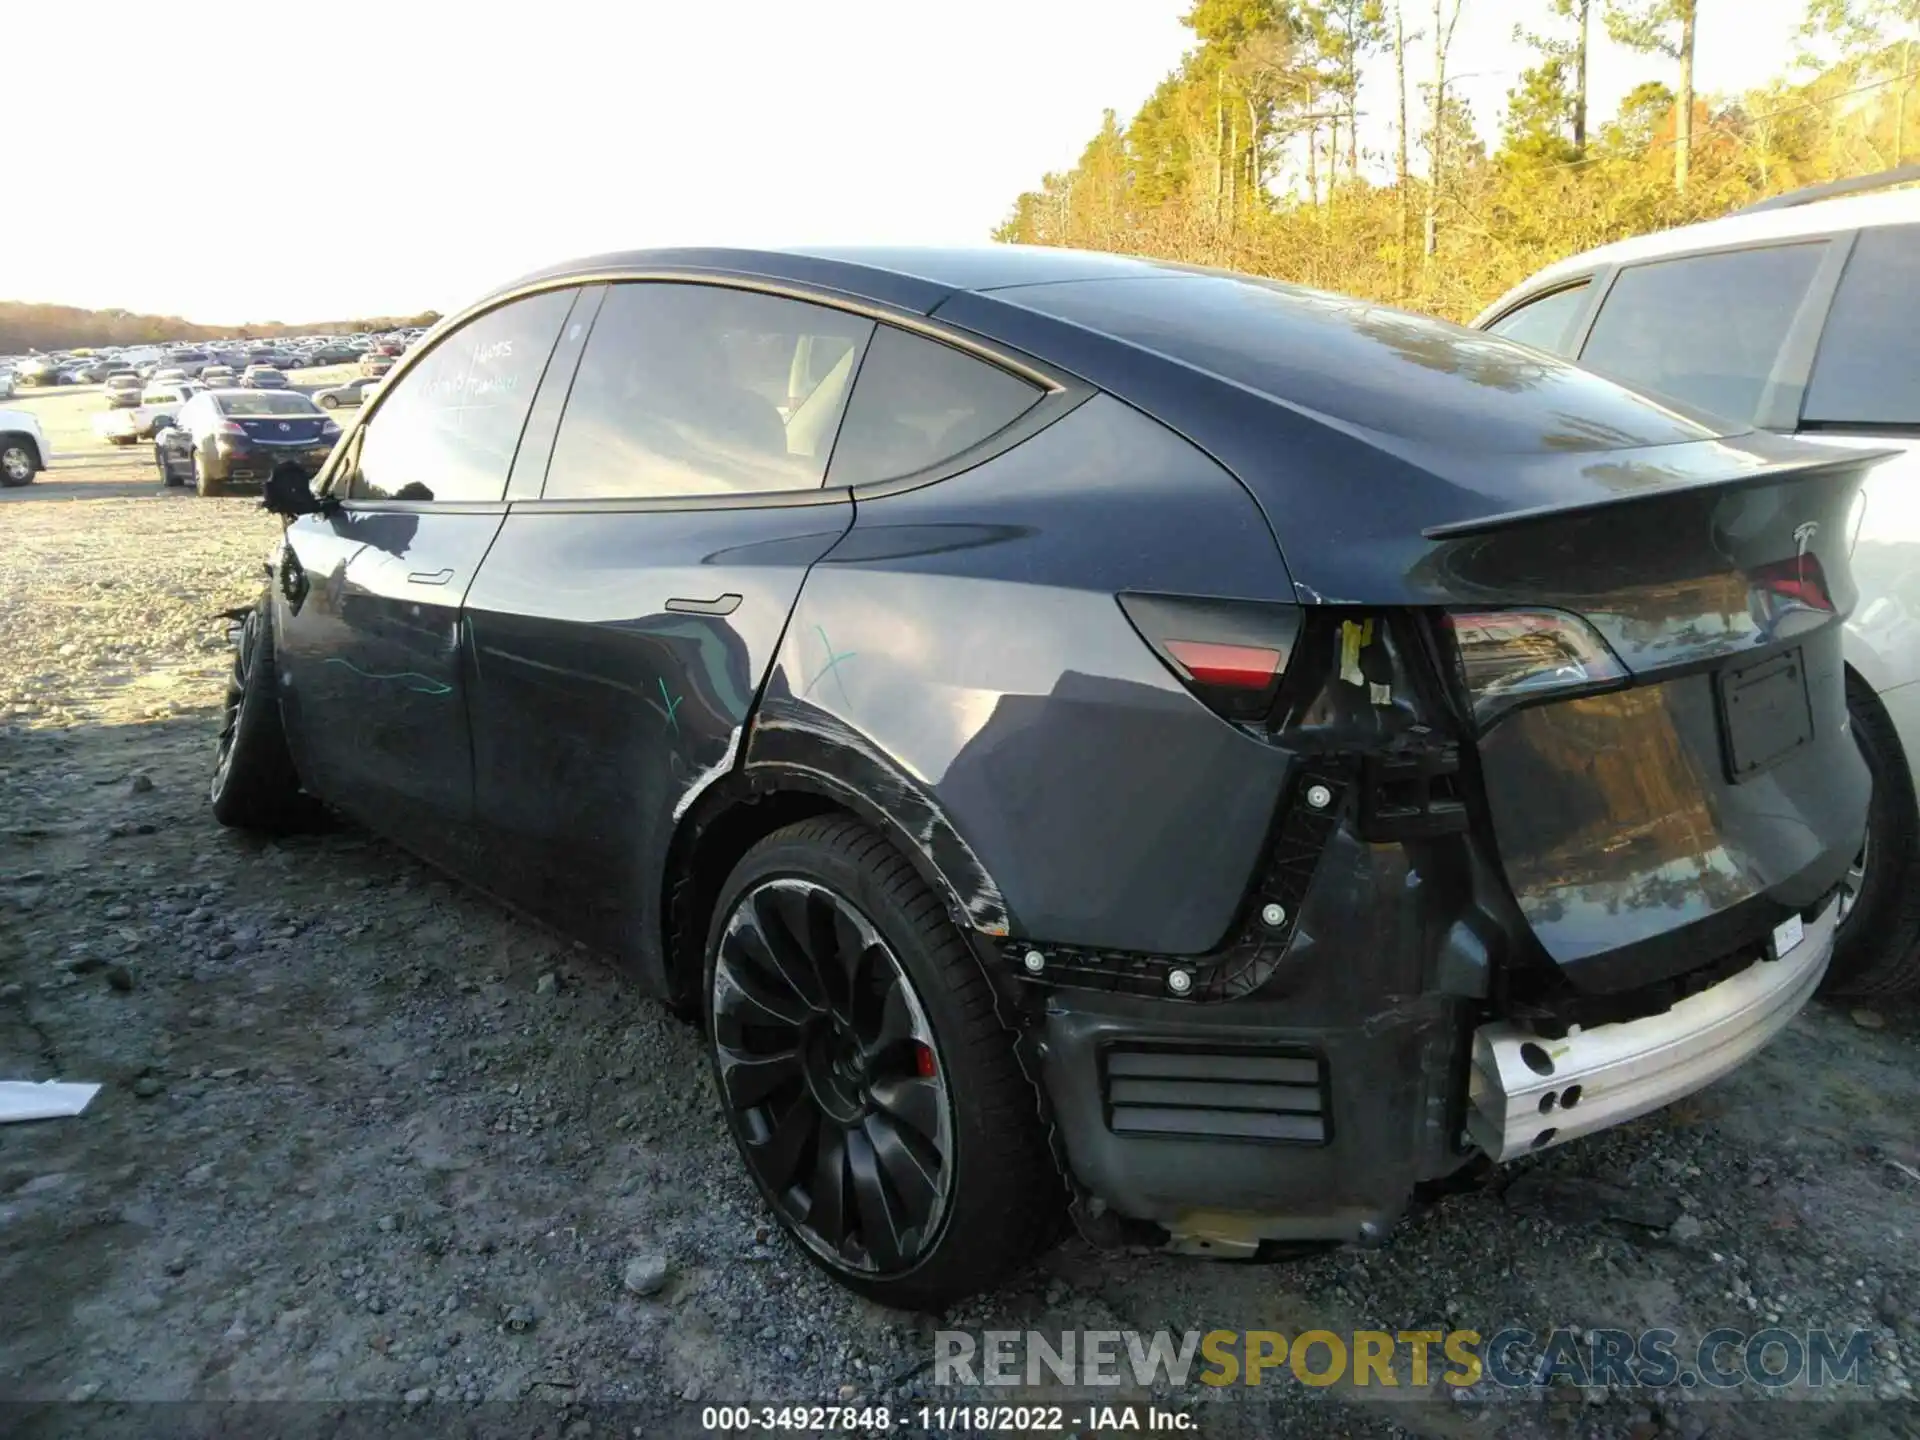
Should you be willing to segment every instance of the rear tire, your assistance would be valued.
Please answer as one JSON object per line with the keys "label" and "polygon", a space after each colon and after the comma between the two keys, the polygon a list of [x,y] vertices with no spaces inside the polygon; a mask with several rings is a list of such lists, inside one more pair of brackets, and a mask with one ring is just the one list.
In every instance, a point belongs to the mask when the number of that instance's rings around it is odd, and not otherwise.
{"label": "rear tire", "polygon": [[225,826],[279,834],[315,828],[324,816],[318,801],[303,792],[285,737],[278,701],[271,631],[264,602],[247,615],[237,636],[216,751],[216,766],[209,792],[215,818]]}
{"label": "rear tire", "polygon": [[224,483],[211,477],[203,459],[196,448],[193,460],[193,471],[196,493],[202,497],[218,497],[224,493]]}
{"label": "rear tire", "polygon": [[998,1283],[1058,1237],[1067,1195],[1051,1155],[1037,1094],[1023,1072],[979,961],[936,897],[886,839],[851,819],[826,817],[789,825],[751,848],[725,883],[709,931],[704,991],[708,1042],[721,1102],[750,1175],[780,1222],[813,1262],[846,1287],[887,1306],[933,1312]]}
{"label": "rear tire", "polygon": [[1855,886],[1822,990],[1844,998],[1889,998],[1920,990],[1920,813],[1910,767],[1891,723],[1872,690],[1850,673],[1847,686],[1851,729],[1872,777],[1867,839],[1849,884]]}

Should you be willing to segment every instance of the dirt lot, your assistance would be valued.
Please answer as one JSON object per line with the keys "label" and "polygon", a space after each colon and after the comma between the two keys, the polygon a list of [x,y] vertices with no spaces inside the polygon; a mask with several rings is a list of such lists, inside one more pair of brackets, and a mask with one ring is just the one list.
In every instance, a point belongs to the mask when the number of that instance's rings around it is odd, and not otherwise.
{"label": "dirt lot", "polygon": [[0,1078],[93,1079],[105,1087],[83,1118],[0,1128],[0,1401],[95,1403],[8,1412],[17,1433],[70,1434],[118,1411],[106,1402],[196,1399],[388,1401],[393,1418],[513,1401],[555,1406],[516,1433],[663,1433],[698,1428],[698,1401],[955,1402],[988,1393],[930,1389],[933,1329],[1184,1329],[1669,1327],[1694,1339],[1716,1326],[1873,1331],[1872,1397],[1844,1403],[1595,1387],[1511,1400],[1486,1381],[1465,1394],[1269,1385],[1258,1402],[1197,1386],[1163,1398],[1211,1433],[1655,1436],[1918,1433],[1901,1349],[1920,1343],[1920,1012],[1813,1009],[1756,1062],[1684,1106],[1421,1206],[1380,1248],[1257,1268],[1061,1247],[1024,1282],[936,1321],[882,1311],[825,1284],[777,1232],[733,1159],[693,1032],[627,991],[596,959],[506,915],[356,830],[272,845],[219,829],[203,798],[224,658],[223,608],[253,599],[275,525],[249,501],[157,492],[145,453],[95,449],[85,426],[98,397],[65,392],[15,401],[41,411],[61,459],[33,488],[0,494]]}

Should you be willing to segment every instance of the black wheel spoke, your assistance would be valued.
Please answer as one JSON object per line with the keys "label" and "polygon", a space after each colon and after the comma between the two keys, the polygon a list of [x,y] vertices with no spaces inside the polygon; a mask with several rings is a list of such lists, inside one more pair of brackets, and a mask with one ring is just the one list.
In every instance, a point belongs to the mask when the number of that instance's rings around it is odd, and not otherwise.
{"label": "black wheel spoke", "polygon": [[898,975],[890,976],[890,982],[880,1005],[876,1030],[869,1045],[870,1051],[876,1056],[915,1038],[915,1026],[904,985]]}
{"label": "black wheel spoke", "polygon": [[938,1142],[943,1099],[939,1082],[929,1078],[911,1076],[878,1080],[872,1087],[872,1098],[881,1110],[932,1144]]}
{"label": "black wheel spoke", "polygon": [[[789,984],[783,972],[770,966],[758,974],[746,964],[733,964],[724,953],[715,973],[715,1015],[738,1025],[789,1028],[798,1027],[813,1011],[804,997]],[[742,936],[741,950],[751,954],[751,949]]]}
{"label": "black wheel spoke", "polygon": [[721,1079],[728,1099],[738,1110],[759,1106],[784,1085],[798,1081],[803,1077],[798,1051],[786,1050],[766,1055],[757,1055],[718,1046]]}
{"label": "black wheel spoke", "polygon": [[873,944],[848,913],[836,905],[830,912],[831,927],[826,938],[839,962],[839,970],[844,976],[849,996],[858,994],[864,977],[866,964],[876,951],[884,954],[884,948]]}
{"label": "black wheel spoke", "polygon": [[848,1233],[846,1169],[848,1156],[847,1133],[836,1124],[822,1122],[810,1190],[810,1200],[805,1219],[807,1224],[831,1248],[837,1251],[843,1247]]}
{"label": "black wheel spoke", "polygon": [[848,1133],[846,1149],[860,1225],[860,1234],[872,1259],[883,1269],[897,1268],[903,1257],[909,1224],[882,1179],[874,1147],[864,1129]]}
{"label": "black wheel spoke", "polygon": [[796,989],[818,1008],[833,1002],[833,992],[824,985],[817,957],[808,949],[804,896],[784,888],[760,891],[754,898],[753,911],[758,931],[771,961]]}
{"label": "black wheel spoke", "polygon": [[867,1116],[863,1128],[881,1170],[899,1198],[911,1223],[921,1226],[930,1215],[938,1198],[941,1164],[930,1145],[911,1134],[894,1118],[881,1111]]}
{"label": "black wheel spoke", "polygon": [[764,1140],[752,1145],[755,1160],[763,1176],[776,1191],[784,1191],[794,1183],[821,1127],[819,1111],[809,1096],[801,1094],[787,1109]]}

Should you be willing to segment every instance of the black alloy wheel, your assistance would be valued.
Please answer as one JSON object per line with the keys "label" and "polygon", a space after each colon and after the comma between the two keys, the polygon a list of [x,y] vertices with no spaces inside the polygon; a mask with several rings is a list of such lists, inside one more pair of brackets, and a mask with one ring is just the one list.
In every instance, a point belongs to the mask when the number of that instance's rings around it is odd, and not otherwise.
{"label": "black alloy wheel", "polygon": [[710,985],[714,1054],[723,1099],[753,1175],[795,1235],[836,1270],[877,1277],[909,1270],[937,1243],[948,1209],[953,1173],[953,1104],[932,1026],[909,976],[885,938],[852,903],[812,880],[784,877],[762,880],[739,898],[718,937]]}

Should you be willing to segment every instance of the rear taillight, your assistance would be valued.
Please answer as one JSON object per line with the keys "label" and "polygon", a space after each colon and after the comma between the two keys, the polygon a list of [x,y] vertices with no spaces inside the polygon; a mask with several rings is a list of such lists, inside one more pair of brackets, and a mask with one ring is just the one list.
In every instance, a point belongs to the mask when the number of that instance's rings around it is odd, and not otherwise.
{"label": "rear taillight", "polygon": [[1579,616],[1547,608],[1448,613],[1443,620],[1453,637],[1461,678],[1472,700],[1476,721],[1484,724],[1509,708],[1550,695],[1604,689],[1629,679],[1629,672],[1598,632]]}
{"label": "rear taillight", "polygon": [[242,425],[231,421],[225,421],[217,426],[215,433],[219,435],[231,438],[247,438],[248,433]]}
{"label": "rear taillight", "polygon": [[1836,608],[1818,556],[1811,554],[1802,555],[1762,565],[1747,572],[1749,584],[1755,595],[1790,607],[1832,613]]}
{"label": "rear taillight", "polygon": [[340,426],[331,419],[323,422],[319,432],[320,438],[326,440],[336,440],[342,432]]}
{"label": "rear taillight", "polygon": [[1298,606],[1251,601],[1130,593],[1116,597],[1129,620],[1163,662],[1188,689],[1223,717],[1238,721],[1260,720],[1270,711],[1301,628],[1301,612]]}

